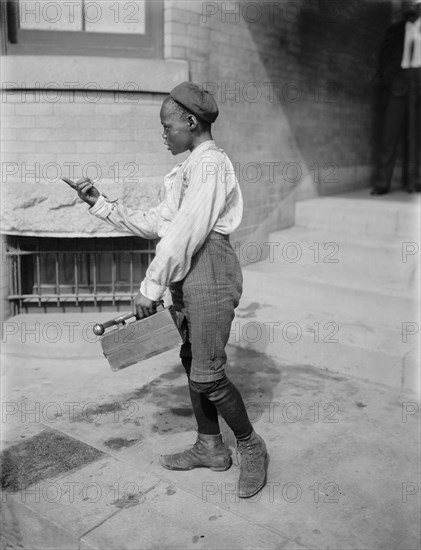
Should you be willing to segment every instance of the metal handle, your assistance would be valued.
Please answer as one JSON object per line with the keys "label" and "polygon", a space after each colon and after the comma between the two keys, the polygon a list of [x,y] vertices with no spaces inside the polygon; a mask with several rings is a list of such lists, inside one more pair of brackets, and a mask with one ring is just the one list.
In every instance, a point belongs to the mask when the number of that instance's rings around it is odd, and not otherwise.
{"label": "metal handle", "polygon": [[[137,315],[133,312],[128,312],[114,319],[101,323],[94,324],[93,331],[95,335],[100,336],[104,333],[105,329],[119,324],[125,324],[125,321]],[[162,300],[157,303],[157,306],[161,306],[164,310],[165,308]]]}
{"label": "metal handle", "polygon": [[100,336],[104,333],[105,329],[115,325],[121,324],[119,323],[125,324],[125,321],[134,316],[136,315],[132,312],[128,312],[128,313],[121,315],[121,316],[111,320],[105,322],[101,324],[99,323],[95,324],[93,328],[93,331],[95,335]]}

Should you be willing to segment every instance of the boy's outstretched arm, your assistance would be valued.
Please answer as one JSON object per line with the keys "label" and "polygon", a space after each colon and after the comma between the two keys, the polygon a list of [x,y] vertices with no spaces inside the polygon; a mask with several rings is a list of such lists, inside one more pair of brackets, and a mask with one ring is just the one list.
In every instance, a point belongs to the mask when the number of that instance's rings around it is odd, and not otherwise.
{"label": "boy's outstretched arm", "polygon": [[75,190],[80,198],[90,206],[89,213],[99,218],[120,230],[126,231],[138,236],[148,239],[153,239],[158,237],[158,229],[156,207],[146,211],[139,210],[135,211],[124,207],[116,201],[109,201],[106,196],[101,194],[89,178],[84,178],[75,182],[63,177],[63,179],[67,184]]}

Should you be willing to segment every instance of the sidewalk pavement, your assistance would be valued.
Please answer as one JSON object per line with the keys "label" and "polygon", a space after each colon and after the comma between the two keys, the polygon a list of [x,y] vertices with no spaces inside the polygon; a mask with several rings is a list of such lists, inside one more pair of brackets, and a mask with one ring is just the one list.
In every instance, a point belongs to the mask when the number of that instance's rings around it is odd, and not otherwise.
{"label": "sidewalk pavement", "polygon": [[159,454],[182,449],[195,441],[195,426],[183,369],[175,349],[118,372],[112,372],[91,329],[94,323],[112,317],[110,313],[93,314],[21,315],[9,319],[4,326],[2,353],[2,435],[3,445],[2,498],[2,548],[42,549],[249,549],[383,549],[408,550],[420,547],[419,395],[301,365],[295,365],[243,347],[229,346],[229,375],[241,390],[256,431],[266,440],[270,456],[268,483],[262,492],[249,500],[239,500],[234,493],[240,469],[229,430],[223,426],[234,455],[234,465],[223,473],[203,469],[181,472],[165,470],[158,463]]}

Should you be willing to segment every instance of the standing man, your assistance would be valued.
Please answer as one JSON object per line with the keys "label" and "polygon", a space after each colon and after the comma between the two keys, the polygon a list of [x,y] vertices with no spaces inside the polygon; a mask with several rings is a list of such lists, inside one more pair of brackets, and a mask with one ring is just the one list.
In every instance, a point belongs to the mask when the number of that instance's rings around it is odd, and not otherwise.
{"label": "standing man", "polygon": [[397,151],[400,140],[404,136],[403,184],[408,192],[421,191],[420,170],[421,124],[421,14],[421,0],[413,0],[403,4],[404,14],[404,20],[391,26],[387,32],[381,48],[379,67],[379,74],[382,84],[386,102],[379,152],[377,173],[371,195],[382,195],[389,192],[397,155]]}

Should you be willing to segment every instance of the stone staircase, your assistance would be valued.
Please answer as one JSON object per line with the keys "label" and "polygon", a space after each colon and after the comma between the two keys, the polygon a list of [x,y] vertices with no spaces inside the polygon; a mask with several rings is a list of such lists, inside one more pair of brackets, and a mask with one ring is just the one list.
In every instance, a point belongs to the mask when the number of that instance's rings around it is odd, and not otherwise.
{"label": "stone staircase", "polygon": [[[244,267],[244,294],[232,329],[230,343],[263,351],[288,363],[310,365],[396,387],[419,391],[420,262],[420,197],[399,192],[380,197],[370,197],[367,189],[354,192],[304,201],[296,203],[295,226],[271,234],[264,246],[270,253],[268,259],[254,263],[250,261]],[[249,249],[243,250],[243,260],[253,256]]]}

